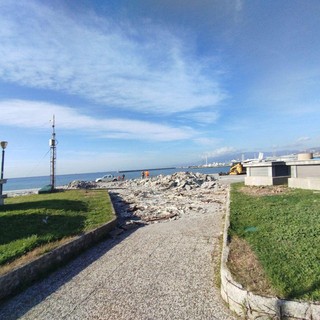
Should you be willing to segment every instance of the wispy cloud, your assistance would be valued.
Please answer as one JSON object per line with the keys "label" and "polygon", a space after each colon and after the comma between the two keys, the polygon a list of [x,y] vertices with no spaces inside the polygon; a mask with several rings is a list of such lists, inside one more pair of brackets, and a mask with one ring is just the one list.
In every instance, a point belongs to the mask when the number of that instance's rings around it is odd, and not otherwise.
{"label": "wispy cloud", "polygon": [[191,138],[196,132],[188,127],[176,128],[151,122],[118,118],[106,119],[96,118],[81,113],[69,107],[52,104],[46,102],[15,100],[7,100],[5,101],[0,101],[1,120],[3,125],[26,128],[39,129],[47,128],[50,119],[55,115],[60,129],[85,131],[90,134],[103,138],[141,139],[145,140],[164,141],[171,141]]}
{"label": "wispy cloud", "polygon": [[0,56],[0,79],[30,87],[51,89],[79,95],[107,106],[133,109],[141,112],[170,114],[171,113],[215,106],[226,96],[219,86],[218,76],[213,77],[212,67],[188,55],[185,45],[181,41],[162,26],[149,25],[148,31],[138,30],[128,24],[123,27],[118,23],[89,14],[84,17],[77,15],[77,21],[60,9],[47,6],[35,1],[9,1],[1,5],[0,22]]}
{"label": "wispy cloud", "polygon": [[223,147],[216,149],[205,154],[209,157],[214,157],[212,158],[223,156],[230,155],[237,152],[237,149],[234,147]]}
{"label": "wispy cloud", "polygon": [[206,125],[208,124],[212,124],[216,123],[219,117],[219,115],[218,111],[203,111],[205,112],[199,111],[201,112],[184,113],[181,117],[186,119],[191,120],[195,123]]}
{"label": "wispy cloud", "polygon": [[305,142],[311,140],[310,137],[301,137],[297,139],[297,142]]}
{"label": "wispy cloud", "polygon": [[216,145],[221,142],[221,139],[219,138],[202,137],[194,139],[195,142],[201,145],[207,146],[211,146],[211,147],[215,145]]}

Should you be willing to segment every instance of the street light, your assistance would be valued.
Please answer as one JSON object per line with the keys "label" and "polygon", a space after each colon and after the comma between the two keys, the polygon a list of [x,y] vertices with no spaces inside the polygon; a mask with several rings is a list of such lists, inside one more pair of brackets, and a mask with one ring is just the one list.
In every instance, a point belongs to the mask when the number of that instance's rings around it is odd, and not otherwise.
{"label": "street light", "polygon": [[5,148],[7,147],[8,142],[6,141],[1,141],[0,143],[2,150],[2,155],[1,172],[0,189],[0,204],[3,204],[3,197],[2,193],[3,189],[3,183],[7,182],[3,180],[4,163]]}

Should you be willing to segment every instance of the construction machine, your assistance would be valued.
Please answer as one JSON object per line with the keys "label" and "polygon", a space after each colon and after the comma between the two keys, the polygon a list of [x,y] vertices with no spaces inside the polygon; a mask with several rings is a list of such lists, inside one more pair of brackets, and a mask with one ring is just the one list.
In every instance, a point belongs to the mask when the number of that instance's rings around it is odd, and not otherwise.
{"label": "construction machine", "polygon": [[235,175],[246,174],[246,170],[243,166],[241,162],[236,162],[238,163],[233,163],[230,169],[229,174],[230,175]]}

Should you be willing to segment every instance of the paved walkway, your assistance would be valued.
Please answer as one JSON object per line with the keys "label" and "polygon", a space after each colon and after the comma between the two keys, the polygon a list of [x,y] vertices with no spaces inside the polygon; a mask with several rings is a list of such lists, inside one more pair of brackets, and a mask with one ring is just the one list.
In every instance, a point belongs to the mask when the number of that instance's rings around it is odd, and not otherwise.
{"label": "paved walkway", "polygon": [[224,208],[222,204],[218,209],[214,205],[210,214],[189,216],[173,221],[149,225],[121,235],[117,238],[107,240],[89,250],[67,265],[4,304],[0,306],[0,319],[101,319],[127,320],[132,319],[193,319],[236,319],[223,303],[218,289],[215,288],[213,278],[219,267],[217,259],[220,255],[218,238],[222,230]]}

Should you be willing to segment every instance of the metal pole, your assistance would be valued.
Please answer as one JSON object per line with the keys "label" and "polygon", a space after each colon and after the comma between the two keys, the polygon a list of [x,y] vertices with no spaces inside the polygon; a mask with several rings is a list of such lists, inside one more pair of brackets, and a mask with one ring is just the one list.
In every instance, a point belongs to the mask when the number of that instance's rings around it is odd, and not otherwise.
{"label": "metal pole", "polygon": [[55,161],[56,157],[55,146],[55,140],[53,139],[52,138],[51,155],[51,181],[52,189],[56,188],[55,187]]}
{"label": "metal pole", "polygon": [[55,188],[55,182],[56,184],[55,178],[56,170],[55,166],[56,158],[56,148],[55,129],[55,117],[53,114],[52,127],[52,136],[50,140],[51,157],[50,162],[50,170],[51,184],[52,192]]}
{"label": "metal pole", "polygon": [[[3,148],[2,152],[2,156],[1,171],[1,180],[3,179],[4,165],[4,159],[5,151]],[[2,182],[0,185],[0,196],[2,199],[3,186]]]}
{"label": "metal pole", "polygon": [[4,159],[5,151],[3,148],[2,153],[2,158],[1,173],[1,179],[3,179],[4,165]]}

